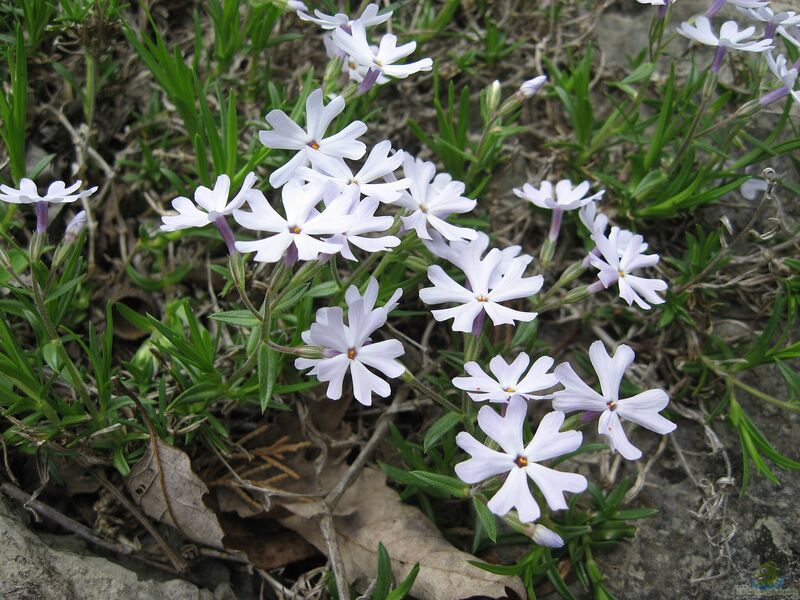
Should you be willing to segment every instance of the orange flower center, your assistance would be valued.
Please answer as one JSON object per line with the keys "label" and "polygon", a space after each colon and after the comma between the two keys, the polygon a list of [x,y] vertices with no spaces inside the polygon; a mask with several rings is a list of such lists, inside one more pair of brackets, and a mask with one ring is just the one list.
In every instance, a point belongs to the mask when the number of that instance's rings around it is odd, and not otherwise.
{"label": "orange flower center", "polygon": [[357,354],[356,350],[354,348],[350,348],[347,353],[347,355],[348,359],[352,359],[351,360],[355,358]]}
{"label": "orange flower center", "polygon": [[528,460],[525,456],[521,455],[518,455],[520,456],[517,456],[514,462],[518,467],[522,468],[526,467],[529,463],[528,464]]}
{"label": "orange flower center", "polygon": [[315,150],[319,150],[319,143],[316,141],[312,141],[307,145],[310,147]]}

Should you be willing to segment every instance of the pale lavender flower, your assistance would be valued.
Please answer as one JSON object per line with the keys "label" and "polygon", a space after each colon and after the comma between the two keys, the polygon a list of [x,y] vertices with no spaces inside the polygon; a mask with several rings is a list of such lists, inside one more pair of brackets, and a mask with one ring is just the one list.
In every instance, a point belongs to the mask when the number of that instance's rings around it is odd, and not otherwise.
{"label": "pale lavender flower", "polygon": [[199,186],[195,191],[193,201],[185,197],[178,197],[171,201],[172,206],[179,214],[162,216],[161,230],[167,232],[196,227],[203,227],[211,223],[215,225],[225,241],[231,254],[235,252],[235,239],[225,217],[241,207],[244,203],[254,192],[253,187],[258,179],[253,172],[247,174],[241,189],[233,198],[229,200],[230,188],[230,178],[225,174],[219,175],[212,190],[204,186]]}
{"label": "pale lavender flower", "polygon": [[367,127],[362,121],[355,121],[336,134],[326,137],[325,133],[330,124],[345,109],[345,99],[339,95],[324,106],[322,89],[316,89],[310,93],[306,101],[306,129],[302,128],[288,117],[284,111],[276,109],[269,112],[264,118],[273,129],[259,131],[259,140],[267,148],[297,150],[296,154],[285,164],[270,175],[269,182],[274,187],[280,187],[295,175],[296,169],[309,163],[311,149],[331,157],[338,158],[360,159],[366,151],[366,145],[356,139],[367,131]]}
{"label": "pale lavender flower", "polygon": [[416,49],[416,42],[410,42],[397,47],[397,37],[392,34],[386,34],[381,38],[377,51],[372,48],[368,41],[364,24],[357,22],[353,22],[350,32],[341,28],[335,30],[333,34],[333,40],[353,61],[362,67],[366,67],[377,76],[381,74],[391,78],[404,78],[421,71],[430,71],[432,67],[432,61],[429,57],[415,62],[403,64],[396,63],[408,56]]}
{"label": "pale lavender flower", "polygon": [[[430,230],[431,239],[423,239],[424,244],[432,254],[448,261],[455,266],[463,270],[468,266],[480,261],[488,248],[490,240],[488,235],[478,230],[475,239],[469,241],[459,240],[446,241],[438,231]],[[502,257],[499,267],[492,275],[489,283],[490,287],[494,286],[508,269],[512,261],[520,255],[521,247],[516,245],[501,249]],[[521,255],[528,257],[528,261],[533,259],[527,255]]]}
{"label": "pale lavender flower", "polygon": [[[500,450],[492,449],[479,442],[470,433],[462,432],[456,436],[456,443],[472,457],[456,465],[455,472],[460,479],[471,485],[504,473],[508,474],[504,482],[488,503],[489,510],[499,516],[504,516],[512,509],[516,509],[521,522],[532,522],[539,518],[542,512],[531,492],[528,482],[529,477],[542,494],[551,510],[562,510],[567,508],[564,492],[583,492],[587,486],[586,478],[579,474],[561,472],[538,463],[575,451],[582,443],[582,434],[577,431],[559,432],[564,420],[564,414],[556,411],[545,415],[528,445],[523,444],[523,428],[527,411],[527,403],[519,398],[513,398],[509,404],[505,416],[501,416],[491,407],[485,406],[478,412],[478,424],[485,433],[500,446]],[[556,541],[547,535],[551,543]]]}
{"label": "pale lavender flower", "polygon": [[469,288],[454,281],[438,264],[428,268],[428,278],[434,286],[420,290],[420,298],[427,304],[457,303],[456,307],[445,309],[433,310],[432,314],[437,321],[444,321],[453,318],[453,331],[470,332],[476,335],[480,333],[486,314],[490,317],[494,325],[513,324],[517,321],[527,322],[536,318],[537,313],[515,310],[501,304],[511,300],[529,297],[539,292],[543,284],[543,279],[541,275],[526,278],[521,276],[532,259],[528,256],[514,258],[499,278],[495,277],[503,260],[503,254],[499,249],[492,249],[483,260],[476,260],[470,264],[465,264],[463,268]]}
{"label": "pale lavender flower", "polygon": [[33,204],[37,218],[36,233],[42,233],[46,231],[48,223],[48,204],[57,204],[70,203],[89,196],[97,190],[97,186],[78,192],[82,182],[79,180],[68,186],[62,180],[51,183],[44,195],[40,195],[35,182],[28,178],[21,178],[19,190],[6,185],[0,185],[0,201],[12,204]]}
{"label": "pale lavender flower", "polygon": [[514,397],[535,400],[551,397],[534,394],[549,389],[558,384],[558,380],[553,373],[548,373],[554,362],[551,357],[545,356],[538,358],[525,375],[526,370],[530,362],[530,357],[524,352],[519,354],[513,362],[509,364],[500,356],[496,356],[490,360],[489,368],[494,377],[489,376],[477,363],[472,361],[465,363],[464,368],[469,377],[457,377],[452,380],[454,386],[467,392],[472,400],[478,402],[485,401],[501,403],[509,403]]}
{"label": "pale lavender flower", "polygon": [[347,203],[346,211],[352,218],[349,226],[340,233],[324,240],[341,245],[340,253],[349,260],[357,261],[350,247],[350,243],[367,252],[373,252],[388,251],[400,244],[400,240],[392,235],[376,237],[368,237],[364,234],[385,232],[392,226],[394,219],[389,216],[374,216],[379,206],[379,202],[374,196],[359,200],[358,188],[348,187],[340,194]]}
{"label": "pale lavender flower", "polygon": [[323,187],[316,183],[303,187],[299,180],[292,179],[282,188],[282,200],[286,217],[279,216],[260,191],[254,190],[247,199],[251,212],[237,209],[233,213],[234,219],[242,226],[252,230],[268,232],[275,234],[260,240],[236,242],[236,249],[241,252],[256,252],[254,260],[261,262],[276,262],[286,255],[287,263],[291,264],[296,260],[316,260],[320,254],[334,254],[342,248],[341,244],[324,241],[318,238],[342,233],[352,225],[353,217],[348,213],[349,205],[347,198],[341,197],[334,201],[321,212],[316,209],[322,198]]}
{"label": "pale lavender flower", "polygon": [[769,5],[769,0],[714,0],[705,13],[705,17],[713,17],[727,4],[738,8],[753,9],[765,7]]}
{"label": "pale lavender flower", "polygon": [[297,170],[297,175],[306,181],[315,181],[323,183],[333,182],[341,193],[346,189],[356,189],[362,195],[388,204],[400,198],[402,190],[409,188],[410,182],[407,178],[391,181],[386,181],[403,162],[404,153],[401,149],[391,155],[391,142],[386,140],[374,145],[361,168],[355,174],[344,160],[330,157],[318,152],[308,152],[313,168],[301,167]]}
{"label": "pale lavender flower", "polygon": [[607,352],[602,342],[598,340],[591,345],[589,352],[590,359],[600,382],[602,393],[598,393],[583,382],[567,362],[556,367],[555,374],[565,389],[554,393],[553,408],[565,412],[584,410],[593,413],[600,413],[598,433],[607,436],[611,451],[618,451],[627,460],[638,460],[642,455],[641,451],[630,443],[621,424],[620,417],[631,421],[656,433],[664,435],[674,430],[676,425],[658,413],[668,405],[668,395],[662,389],[652,389],[625,399],[619,399],[619,386],[626,370],[632,363],[635,357],[633,350],[627,345],[620,345],[612,358]]}
{"label": "pale lavender flower", "polygon": [[[601,256],[590,254],[590,263],[599,270],[598,276],[599,282],[606,288],[618,282],[620,296],[631,306],[634,302],[643,309],[650,309],[649,303],[658,304],[665,302],[656,292],[667,290],[667,283],[659,279],[648,279],[632,274],[639,269],[654,266],[660,260],[657,254],[644,254],[642,249],[643,239],[640,235],[624,236],[618,227],[612,227],[608,237],[595,233],[591,235]],[[595,286],[591,291],[600,291]]]}
{"label": "pale lavender flower", "polygon": [[770,50],[765,53],[766,61],[769,69],[782,85],[778,88],[766,94],[760,98],[759,102],[761,106],[766,106],[782,99],[791,94],[796,102],[800,103],[800,90],[793,90],[798,78],[798,73],[800,69],[800,59],[790,66],[786,57],[781,53],[775,58]]}
{"label": "pale lavender flower", "polygon": [[432,239],[427,227],[435,229],[447,240],[474,239],[478,236],[475,230],[450,224],[444,219],[453,214],[460,214],[472,211],[477,202],[464,196],[465,186],[462,182],[452,180],[451,176],[444,174],[436,175],[436,169],[433,163],[416,159],[406,152],[403,161],[404,177],[409,180],[409,189],[396,200],[391,203],[412,211],[410,215],[401,218],[406,229],[414,229],[421,239]]}
{"label": "pale lavender flower", "polygon": [[389,313],[396,305],[402,291],[398,289],[384,307],[374,308],[378,292],[378,282],[371,278],[366,292],[362,297],[355,286],[351,286],[345,295],[348,308],[348,325],[344,323],[343,310],[339,307],[324,308],[317,311],[315,323],[301,335],[305,344],[322,347],[323,357],[319,359],[297,358],[294,366],[300,370],[312,368],[308,374],[316,376],[320,382],[328,382],[327,395],[332,401],[341,398],[344,379],[349,372],[352,378],[354,398],[366,406],[371,405],[373,393],[386,398],[391,390],[387,382],[366,367],[374,368],[388,378],[396,378],[404,373],[405,369],[397,359],[405,353],[401,341],[391,339],[373,343],[371,337],[375,331],[385,324]]}
{"label": "pale lavender flower", "polygon": [[358,23],[365,27],[369,27],[386,22],[392,15],[394,11],[388,11],[378,14],[379,10],[378,4],[370,3],[364,9],[361,15],[356,18],[351,18],[347,15],[343,13],[338,13],[330,15],[323,13],[317,9],[314,10],[314,16],[302,12],[298,12],[298,17],[303,20],[315,23],[323,29],[330,30],[341,28],[346,31],[352,28],[354,23]]}
{"label": "pale lavender flower", "polygon": [[518,197],[529,201],[538,207],[553,210],[548,239],[554,242],[558,237],[564,212],[580,208],[601,198],[605,194],[605,189],[590,196],[586,196],[590,188],[589,182],[585,181],[573,187],[570,180],[561,180],[554,186],[548,181],[543,181],[538,189],[529,183],[525,183],[522,188],[514,188],[513,192]]}
{"label": "pale lavender flower", "polygon": [[677,30],[680,34],[688,38],[710,46],[716,47],[717,49],[711,68],[712,72],[718,72],[721,67],[727,49],[733,49],[751,52],[763,52],[773,47],[771,39],[749,40],[755,33],[755,27],[751,26],[741,30],[735,21],[727,21],[721,26],[719,34],[714,33],[711,27],[711,23],[706,16],[699,16],[694,19],[694,24],[684,21]]}

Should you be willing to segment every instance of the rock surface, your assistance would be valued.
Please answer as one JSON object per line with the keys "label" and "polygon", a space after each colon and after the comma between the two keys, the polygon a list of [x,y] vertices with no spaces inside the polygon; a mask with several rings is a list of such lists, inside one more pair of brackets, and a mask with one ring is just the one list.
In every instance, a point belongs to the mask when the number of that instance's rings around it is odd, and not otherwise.
{"label": "rock surface", "polygon": [[0,594],[0,598],[7,600],[189,600],[214,600],[219,596],[207,590],[202,590],[188,582],[177,579],[164,582],[141,580],[137,574],[104,558],[55,549],[49,546],[23,523],[23,519],[12,506],[12,502],[0,494]]}

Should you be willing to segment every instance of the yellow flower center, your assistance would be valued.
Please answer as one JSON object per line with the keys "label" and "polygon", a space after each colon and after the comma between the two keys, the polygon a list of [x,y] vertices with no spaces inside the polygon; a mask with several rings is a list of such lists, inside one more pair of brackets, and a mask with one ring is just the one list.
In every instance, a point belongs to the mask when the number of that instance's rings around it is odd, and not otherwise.
{"label": "yellow flower center", "polygon": [[347,355],[348,359],[352,359],[351,360],[355,358],[357,354],[357,352],[354,348],[350,348],[347,353]]}
{"label": "yellow flower center", "polygon": [[520,456],[517,456],[514,462],[518,467],[522,468],[526,467],[529,463],[528,464],[528,460],[525,456],[521,455],[518,455]]}

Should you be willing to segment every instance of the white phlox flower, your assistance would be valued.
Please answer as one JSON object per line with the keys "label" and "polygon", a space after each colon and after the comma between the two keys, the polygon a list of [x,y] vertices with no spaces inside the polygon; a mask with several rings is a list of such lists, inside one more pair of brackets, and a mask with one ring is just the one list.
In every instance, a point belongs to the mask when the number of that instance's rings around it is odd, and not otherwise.
{"label": "white phlox flower", "polygon": [[539,292],[544,282],[541,275],[526,278],[522,276],[527,266],[532,260],[530,256],[515,257],[500,278],[495,277],[503,258],[502,251],[493,248],[485,258],[463,267],[469,288],[454,281],[438,264],[428,268],[428,278],[434,286],[420,290],[420,298],[427,304],[457,303],[456,307],[431,311],[436,321],[444,321],[453,318],[453,331],[480,333],[486,314],[490,317],[494,325],[513,324],[517,321],[527,322],[536,318],[537,313],[515,310],[501,304],[511,300],[529,297]]}
{"label": "white phlox flower", "polygon": [[386,33],[381,39],[377,51],[372,48],[368,41],[364,25],[358,21],[351,23],[350,32],[342,28],[336,29],[333,34],[333,40],[354,62],[361,66],[388,77],[401,79],[421,71],[431,71],[433,61],[429,58],[425,58],[415,62],[403,64],[395,64],[415,51],[416,45],[414,41],[398,46],[396,35]]}
{"label": "white phlox flower", "polygon": [[286,218],[279,215],[260,191],[254,189],[247,199],[251,212],[238,209],[233,212],[234,219],[242,226],[251,230],[268,232],[275,234],[260,240],[235,242],[238,252],[256,252],[254,259],[259,262],[278,262],[286,253],[289,264],[298,259],[306,261],[317,259],[320,254],[333,254],[341,250],[341,244],[323,241],[318,237],[335,235],[346,231],[352,224],[353,216],[347,213],[350,205],[346,197],[340,196],[321,212],[315,208],[322,198],[323,188],[318,182],[303,187],[299,180],[293,179],[288,182],[281,191]]}
{"label": "white phlox flower", "polygon": [[756,9],[768,6],[770,0],[714,0],[704,14],[707,17],[713,17],[727,4],[739,9]]}
{"label": "white phlox flower", "polygon": [[513,192],[518,197],[529,201],[538,207],[546,209],[568,211],[580,208],[603,197],[605,189],[590,196],[586,196],[590,186],[589,182],[585,181],[573,187],[572,183],[568,180],[561,180],[554,186],[548,181],[543,181],[538,189],[529,183],[525,183],[522,188],[514,188]]}
{"label": "white phlox flower", "polygon": [[506,415],[501,417],[492,407],[485,406],[478,412],[478,423],[483,432],[500,446],[500,450],[494,450],[479,442],[467,432],[461,432],[456,437],[456,444],[472,457],[456,465],[455,472],[460,479],[471,485],[504,473],[508,473],[504,483],[487,504],[490,511],[501,517],[515,508],[521,522],[532,522],[539,518],[542,512],[531,492],[528,482],[529,477],[541,492],[551,510],[562,510],[567,508],[564,492],[583,492],[587,486],[587,480],[580,474],[563,472],[544,466],[538,463],[575,451],[582,443],[582,434],[577,431],[558,432],[564,421],[564,413],[555,411],[544,416],[531,440],[526,446],[523,442],[523,428],[527,411],[527,402],[515,397],[508,405]]}
{"label": "white phlox flower", "polygon": [[779,54],[776,58],[770,50],[765,53],[765,58],[769,69],[777,79],[779,79],[783,87],[789,90],[793,90],[798,77],[798,68],[790,64],[785,55]]}
{"label": "white phlox flower", "polygon": [[800,41],[795,37],[800,30],[800,14],[793,11],[787,11],[775,12],[768,6],[756,8],[739,8],[739,10],[755,21],[759,21],[765,23],[765,27],[764,38],[772,38],[777,34],[781,36],[795,45],[800,47]]}
{"label": "white phlox flower", "polygon": [[[430,231],[431,239],[423,239],[424,244],[432,254],[449,262],[460,269],[464,270],[466,266],[480,261],[488,248],[490,240],[488,235],[481,231],[477,231],[477,237],[469,241],[459,240],[447,241],[436,230]],[[517,245],[501,249],[502,258],[498,267],[489,282],[490,287],[494,286],[508,269],[513,259],[520,255],[521,247]]]}
{"label": "white phlox flower", "polygon": [[[593,234],[604,236],[609,224],[609,220],[606,215],[598,211],[595,203],[590,203],[579,209],[579,216],[581,221],[589,230]],[[617,228],[614,239],[614,244],[620,258],[624,255],[629,243],[637,235],[631,231],[621,228]],[[638,247],[639,253],[643,253],[648,249],[648,244],[641,240]]]}
{"label": "white phlox flower", "polygon": [[793,98],[796,102],[800,103],[800,89],[796,90],[794,88],[798,80],[798,74],[800,67],[800,59],[790,66],[787,59],[783,54],[779,54],[776,59],[771,51],[767,51],[765,56],[768,67],[775,77],[779,79],[782,85],[778,88],[764,95],[759,100],[760,106],[766,106],[774,102],[781,100],[791,94]]}
{"label": "white phlox flower", "polygon": [[95,186],[82,191],[77,191],[83,183],[79,180],[68,186],[62,181],[53,181],[44,194],[40,195],[35,182],[28,178],[21,178],[19,190],[6,185],[0,185],[0,201],[12,204],[33,204],[41,202],[55,204],[70,203],[93,194],[99,188]]}
{"label": "white phlox flower", "polygon": [[372,197],[359,200],[359,193],[357,188],[346,188],[341,194],[347,204],[346,211],[352,218],[349,226],[343,231],[332,236],[323,241],[339,244],[341,248],[339,252],[348,260],[357,261],[350,247],[350,243],[367,252],[388,251],[400,244],[400,240],[395,236],[367,237],[363,234],[384,232],[392,226],[394,219],[390,216],[374,216],[379,206],[378,200]]}
{"label": "white phlox flower", "polygon": [[763,52],[772,47],[772,39],[749,40],[755,33],[755,26],[750,26],[740,30],[738,24],[734,21],[728,21],[722,24],[718,35],[712,30],[710,20],[705,16],[696,16],[694,23],[684,22],[679,26],[678,31],[681,35],[706,45],[752,52]]}
{"label": "white phlox flower", "polygon": [[537,395],[533,392],[542,392],[558,384],[558,380],[553,373],[548,373],[555,361],[550,357],[544,355],[536,360],[525,375],[525,371],[530,363],[529,355],[522,351],[510,365],[499,355],[492,358],[489,364],[489,368],[494,377],[489,376],[477,363],[472,361],[465,363],[464,368],[469,377],[457,377],[452,380],[454,386],[467,392],[471,399],[476,402],[487,401],[507,404],[513,398],[521,398],[534,400],[547,398],[551,396]]}
{"label": "white phlox flower", "polygon": [[[658,304],[665,302],[656,292],[667,290],[667,283],[659,279],[649,279],[632,274],[639,269],[653,266],[659,262],[659,254],[644,254],[642,249],[643,239],[641,235],[623,236],[619,227],[612,227],[608,237],[595,233],[591,235],[601,256],[590,254],[590,263],[599,270],[598,278],[604,287],[608,288],[616,282],[619,287],[619,295],[631,306],[634,302],[643,309],[650,309],[649,303]],[[620,249],[624,244],[624,250]]]}
{"label": "white phlox flower", "polygon": [[564,212],[574,210],[595,202],[604,196],[605,189],[591,196],[586,196],[590,187],[589,181],[585,181],[573,187],[570,180],[561,180],[554,186],[548,181],[543,181],[538,189],[526,182],[522,188],[514,188],[513,192],[518,197],[529,201],[538,207],[552,210],[550,229],[548,233],[548,247],[552,248],[559,235]]}
{"label": "white phlox flower", "polygon": [[366,367],[374,368],[388,378],[396,378],[406,370],[397,359],[405,353],[401,341],[391,339],[373,343],[370,336],[386,322],[389,313],[396,305],[402,291],[398,289],[384,307],[374,308],[378,292],[378,282],[372,277],[365,293],[362,297],[355,286],[351,286],[345,295],[348,308],[348,324],[344,323],[343,310],[339,307],[323,308],[317,311],[316,319],[309,329],[301,334],[305,344],[323,347],[321,359],[297,358],[294,366],[300,370],[311,368],[308,374],[316,376],[320,382],[328,382],[327,397],[335,401],[341,398],[344,378],[349,371],[352,379],[353,394],[357,401],[367,406],[371,405],[373,393],[386,398],[391,390],[387,382]]}
{"label": "white phlox flower", "polygon": [[343,27],[348,29],[352,27],[354,23],[358,23],[365,27],[369,27],[386,22],[392,15],[394,11],[387,11],[378,15],[379,7],[376,3],[370,3],[365,8],[359,17],[352,19],[347,15],[343,13],[338,13],[331,15],[323,13],[317,9],[314,10],[314,16],[298,10],[298,17],[302,20],[312,22],[324,29],[328,30],[332,30]]}
{"label": "white phlox flower", "polygon": [[[333,32],[329,31],[323,35],[323,42],[328,58],[338,58],[342,60],[341,72],[347,74],[349,79],[358,83],[362,82],[369,71],[371,67],[362,65],[352,58],[333,41]],[[374,83],[378,85],[382,85],[388,82],[389,78],[380,73]],[[370,47],[375,54],[378,50],[378,46],[372,45]]]}
{"label": "white phlox flower", "polygon": [[776,12],[768,6],[763,6],[758,8],[739,8],[740,11],[752,19],[758,21],[763,22],[774,27],[783,26],[793,26],[800,25],[800,15],[794,11],[786,11]]}
{"label": "white phlox flower", "polygon": [[219,219],[232,214],[234,210],[239,209],[252,193],[257,179],[256,175],[251,172],[246,177],[240,190],[233,198],[229,200],[231,182],[229,176],[225,174],[219,175],[212,190],[204,186],[199,186],[195,191],[193,201],[185,197],[174,198],[171,203],[173,208],[178,211],[178,215],[168,215],[162,216],[161,230],[167,232],[196,227],[202,227],[215,222]]}
{"label": "white phlox flower", "polygon": [[297,175],[306,181],[333,182],[341,193],[346,189],[356,189],[362,195],[382,202],[391,203],[399,198],[403,190],[408,188],[410,183],[407,178],[391,181],[384,181],[402,164],[404,153],[400,150],[391,155],[391,141],[385,140],[375,145],[358,171],[354,173],[344,160],[335,158],[316,152],[308,152],[313,167],[300,167],[297,171]]}
{"label": "white phlox flower", "polygon": [[403,168],[404,176],[409,182],[408,190],[397,199],[392,204],[408,209],[412,214],[402,217],[405,228],[415,230],[420,239],[432,239],[427,227],[434,229],[449,241],[462,239],[471,240],[478,236],[475,230],[450,224],[444,219],[453,214],[462,214],[473,210],[477,202],[464,196],[465,185],[445,174],[436,175],[436,169],[433,163],[416,159],[406,152],[403,159]]}
{"label": "white phlox flower", "polygon": [[91,195],[99,188],[95,186],[79,192],[82,182],[79,180],[68,186],[62,181],[55,181],[51,183],[44,195],[40,195],[35,182],[28,178],[21,178],[19,189],[4,185],[0,185],[0,201],[12,204],[34,204],[36,216],[36,232],[42,234],[46,231],[49,220],[49,205],[70,203]]}
{"label": "white phlox flower", "polygon": [[667,395],[662,389],[651,389],[626,399],[619,399],[619,386],[626,370],[633,362],[635,354],[628,345],[620,345],[612,358],[607,352],[602,342],[598,340],[590,346],[589,356],[600,383],[602,393],[597,392],[582,381],[567,362],[556,367],[555,374],[565,389],[554,393],[553,408],[565,412],[580,410],[600,413],[598,433],[607,436],[611,451],[617,451],[627,460],[637,460],[643,455],[627,438],[620,419],[626,419],[654,432],[664,435],[671,432],[676,428],[675,424],[658,413],[670,403]]}
{"label": "white phlox flower", "polygon": [[288,117],[284,111],[277,109],[270,111],[264,118],[273,129],[259,131],[259,139],[264,146],[275,149],[297,150],[296,154],[285,164],[270,175],[269,182],[274,187],[280,187],[293,177],[297,168],[309,164],[309,150],[315,150],[330,157],[339,158],[360,159],[366,151],[366,145],[356,139],[367,131],[367,126],[361,121],[354,121],[336,134],[325,137],[325,133],[330,124],[345,109],[345,99],[339,95],[324,106],[322,89],[316,89],[310,93],[306,101],[306,129],[302,128]]}

